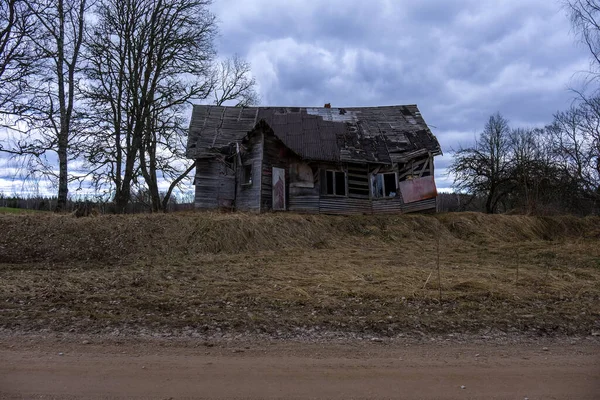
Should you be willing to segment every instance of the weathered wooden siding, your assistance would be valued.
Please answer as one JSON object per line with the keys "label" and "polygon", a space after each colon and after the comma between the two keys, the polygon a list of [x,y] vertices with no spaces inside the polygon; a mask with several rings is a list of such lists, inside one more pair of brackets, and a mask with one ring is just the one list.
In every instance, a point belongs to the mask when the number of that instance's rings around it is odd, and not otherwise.
{"label": "weathered wooden siding", "polygon": [[[375,172],[382,173],[396,171],[400,180],[433,174],[433,159],[425,158],[399,165],[399,169],[374,165],[343,164],[343,168],[334,163],[314,162],[308,164],[313,172],[314,188],[290,186],[290,164],[304,162],[297,155],[289,150],[271,133],[256,132],[245,144],[247,152],[235,162],[236,175],[221,162],[214,159],[199,159],[196,175],[196,207],[205,209],[231,207],[244,211],[264,212],[272,210],[272,167],[283,168],[286,172],[286,210],[300,212],[344,215],[421,212],[434,212],[436,208],[436,198],[409,203],[404,203],[399,189],[395,197],[387,198],[370,198],[370,174]],[[321,170],[344,170],[347,174],[347,196],[334,196],[321,194]],[[251,185],[242,185],[244,177],[244,165],[252,165],[253,181]]]}
{"label": "weathered wooden siding", "polygon": [[368,164],[347,164],[348,197],[355,198],[370,199],[369,168]]}
{"label": "weathered wooden siding", "polygon": [[[318,182],[315,178],[314,188],[296,187],[291,187],[290,166],[293,163],[302,163],[302,159],[297,156],[283,145],[280,141],[271,134],[265,132],[264,139],[264,148],[262,168],[263,176],[261,195],[261,211],[267,211],[272,210],[272,167],[282,168],[285,170],[286,184],[286,198],[287,200],[286,209],[291,211],[319,213],[319,191]],[[311,166],[314,173],[318,175],[318,171],[317,166]]]}
{"label": "weathered wooden siding", "polygon": [[423,212],[436,212],[437,208],[437,197],[433,198],[410,203],[403,204],[402,209],[402,213]]}
{"label": "weathered wooden siding", "polygon": [[372,211],[374,214],[383,213],[398,213],[402,212],[403,203],[401,198],[399,195],[393,198],[375,199],[372,200]]}
{"label": "weathered wooden siding", "polygon": [[288,203],[290,211],[310,213],[319,213],[319,203],[320,199],[319,195],[306,195],[305,192],[297,193],[296,194],[295,190],[300,188],[290,188],[289,202]]}
{"label": "weathered wooden siding", "polygon": [[[261,169],[263,154],[263,136],[261,132],[258,132],[253,135],[250,138],[244,145],[248,151],[241,156],[241,165],[237,161],[237,176],[238,182],[235,203],[236,209],[242,211],[261,212],[261,190],[262,178]],[[252,174],[253,180],[251,185],[242,185],[244,177],[244,165],[252,165]]]}
{"label": "weathered wooden siding", "polygon": [[213,158],[211,159],[201,159],[197,160],[195,179],[195,207],[203,209],[232,208],[235,194],[235,178],[233,170],[224,163]]}
{"label": "weathered wooden siding", "polygon": [[[290,161],[287,153],[287,149],[271,134],[268,132],[263,134],[263,154],[261,166],[262,175],[261,188],[261,211],[268,211],[272,210],[272,167],[284,168],[285,172],[286,192],[286,198],[289,204],[289,167]],[[287,203],[285,208],[288,209]]]}
{"label": "weathered wooden siding", "polygon": [[335,197],[321,196],[319,203],[319,212],[323,214],[355,215],[360,214],[372,214],[371,201],[367,199],[358,199],[346,197]]}

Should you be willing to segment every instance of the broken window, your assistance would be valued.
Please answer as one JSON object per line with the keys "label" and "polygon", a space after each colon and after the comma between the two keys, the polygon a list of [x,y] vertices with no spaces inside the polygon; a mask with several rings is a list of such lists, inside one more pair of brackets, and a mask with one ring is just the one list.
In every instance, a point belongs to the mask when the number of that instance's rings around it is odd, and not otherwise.
{"label": "broken window", "polygon": [[291,163],[289,169],[290,187],[310,188],[314,188],[314,177],[312,168],[306,163]]}
{"label": "broken window", "polygon": [[323,194],[339,196],[346,196],[346,176],[345,172],[328,170],[325,171],[322,192]]}
{"label": "broken window", "polygon": [[397,193],[397,176],[395,172],[391,172],[389,173],[380,173],[372,175],[372,197],[375,198],[396,197]]}
{"label": "broken window", "polygon": [[249,164],[243,166],[243,175],[242,184],[245,185],[252,185],[253,176],[252,175],[252,166],[253,165]]}

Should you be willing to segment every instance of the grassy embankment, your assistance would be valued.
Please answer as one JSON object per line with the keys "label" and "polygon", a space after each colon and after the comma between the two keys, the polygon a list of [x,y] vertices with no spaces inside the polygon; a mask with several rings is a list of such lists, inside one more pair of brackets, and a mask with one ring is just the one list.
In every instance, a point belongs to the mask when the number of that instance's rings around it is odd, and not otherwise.
{"label": "grassy embankment", "polygon": [[[91,219],[44,214],[0,215],[0,326],[8,329],[101,332],[126,327],[151,331],[270,333],[292,334],[299,331],[314,330],[389,335],[408,332],[478,332],[494,330],[540,334],[587,334],[600,329],[600,218],[493,216],[470,213],[458,214],[342,217],[283,214],[257,215],[197,213],[162,215],[100,216]],[[438,241],[440,281],[437,272]]]}

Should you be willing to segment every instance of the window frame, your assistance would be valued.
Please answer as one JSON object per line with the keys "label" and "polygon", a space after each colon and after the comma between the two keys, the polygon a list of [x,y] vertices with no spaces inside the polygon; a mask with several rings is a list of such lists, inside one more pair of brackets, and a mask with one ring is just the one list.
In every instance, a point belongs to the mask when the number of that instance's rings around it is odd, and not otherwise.
{"label": "window frame", "polygon": [[[370,193],[371,199],[375,200],[384,199],[391,199],[399,197],[399,187],[398,172],[394,171],[390,171],[386,172],[370,173]],[[394,174],[395,187],[395,191],[392,191],[397,194],[394,196],[386,196],[385,194],[386,192],[385,179],[384,175],[388,174]],[[375,196],[373,185],[374,181],[378,175],[382,175],[382,184],[383,196]]]}
{"label": "window frame", "polygon": [[[322,174],[320,175],[324,178],[324,182],[322,182],[321,185],[324,183],[324,187],[321,187],[321,195],[331,197],[348,197],[348,179],[347,172],[342,170],[326,169],[322,169]],[[336,193],[337,185],[337,174],[343,174],[344,178],[344,194],[340,194]],[[328,180],[328,173],[332,173],[333,178],[332,185],[333,192],[331,195],[328,191],[328,186],[327,188]]]}
{"label": "window frame", "polygon": [[254,172],[253,174],[254,167],[252,163],[247,163],[249,164],[243,164],[242,167],[242,184],[240,184],[244,187],[251,187],[253,184]]}

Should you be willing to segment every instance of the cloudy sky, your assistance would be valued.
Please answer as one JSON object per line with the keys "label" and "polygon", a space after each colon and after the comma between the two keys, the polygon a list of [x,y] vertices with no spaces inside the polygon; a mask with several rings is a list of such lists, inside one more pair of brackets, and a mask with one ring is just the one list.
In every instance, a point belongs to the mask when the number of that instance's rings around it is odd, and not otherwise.
{"label": "cloudy sky", "polygon": [[[444,172],[452,158],[451,149],[471,143],[490,115],[498,111],[510,120],[512,126],[539,126],[551,121],[553,113],[570,105],[573,95],[568,89],[577,85],[577,73],[588,69],[588,55],[584,47],[577,44],[560,0],[517,0],[513,1],[469,0],[430,0],[416,1],[394,0],[215,0],[212,9],[219,19],[220,33],[217,46],[221,58],[237,54],[251,62],[263,105],[302,106],[320,106],[328,102],[337,107],[416,104],[442,145],[445,155],[436,159],[438,185],[442,190],[451,188],[451,180]],[[8,194],[18,190],[18,184],[6,173],[0,173],[0,190]]]}
{"label": "cloudy sky", "polygon": [[568,20],[559,0],[430,0],[416,1],[394,0],[214,0],[213,9],[220,21],[219,51],[223,57],[235,53],[249,60],[258,83],[263,105],[320,106],[328,102],[335,106],[372,106],[416,103],[442,145],[445,156],[436,160],[438,186],[449,189],[451,181],[443,171],[451,160],[451,148],[471,143],[490,115],[498,111],[510,120],[512,126],[539,126],[551,121],[553,113],[570,105],[573,97],[568,88],[576,85],[577,72],[588,68],[588,55],[582,45],[577,45]]}

